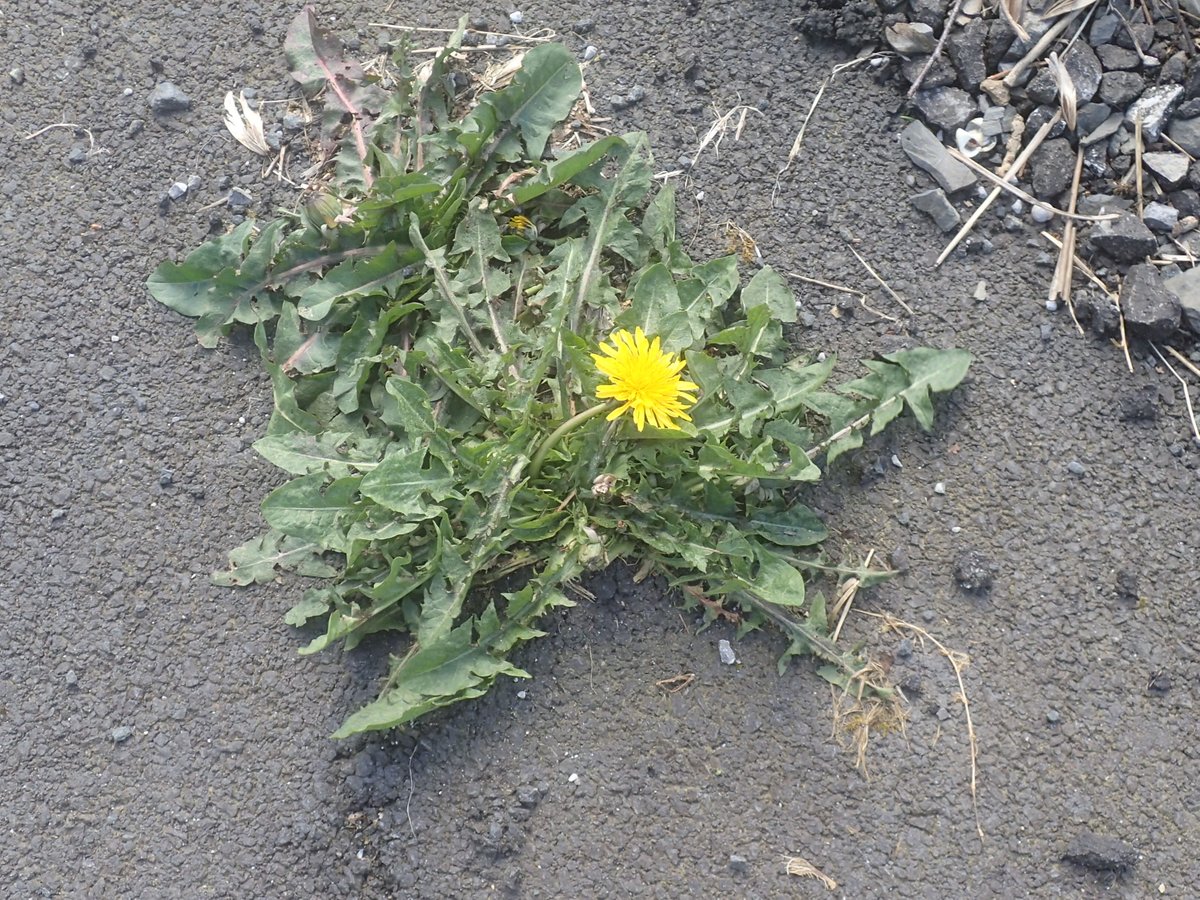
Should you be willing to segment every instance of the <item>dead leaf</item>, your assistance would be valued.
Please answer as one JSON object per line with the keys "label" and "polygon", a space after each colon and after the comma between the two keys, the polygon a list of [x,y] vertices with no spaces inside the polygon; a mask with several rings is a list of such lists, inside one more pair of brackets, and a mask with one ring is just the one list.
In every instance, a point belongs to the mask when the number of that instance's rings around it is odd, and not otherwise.
{"label": "dead leaf", "polygon": [[226,127],[238,142],[253,152],[260,155],[270,155],[272,151],[266,140],[261,115],[249,105],[243,93],[239,95],[240,110],[232,92],[227,92],[224,101],[225,115],[224,119]]}

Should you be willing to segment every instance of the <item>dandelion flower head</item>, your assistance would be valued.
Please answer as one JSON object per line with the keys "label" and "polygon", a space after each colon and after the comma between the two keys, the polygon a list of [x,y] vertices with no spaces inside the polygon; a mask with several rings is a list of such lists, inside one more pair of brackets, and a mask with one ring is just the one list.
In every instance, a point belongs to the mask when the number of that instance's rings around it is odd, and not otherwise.
{"label": "dandelion flower head", "polygon": [[613,420],[626,413],[631,413],[638,430],[642,431],[647,422],[656,428],[680,430],[676,420],[691,421],[687,411],[696,401],[694,394],[699,386],[683,379],[684,360],[676,358],[676,353],[662,351],[658,336],[650,340],[638,326],[633,333],[623,329],[612,333],[608,343],[599,343],[600,354],[591,354],[599,372],[610,380],[597,388],[597,398],[617,401],[621,404],[608,415],[608,420]]}

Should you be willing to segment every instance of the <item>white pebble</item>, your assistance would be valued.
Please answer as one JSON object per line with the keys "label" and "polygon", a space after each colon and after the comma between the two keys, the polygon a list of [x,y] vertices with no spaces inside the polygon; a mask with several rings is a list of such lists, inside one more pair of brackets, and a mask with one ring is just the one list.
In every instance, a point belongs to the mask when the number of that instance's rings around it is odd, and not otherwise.
{"label": "white pebble", "polygon": [[509,15],[510,22],[514,25],[520,25],[523,21],[523,13],[520,11],[511,11]]}
{"label": "white pebble", "polygon": [[1043,224],[1049,222],[1055,215],[1049,208],[1042,204],[1038,204],[1032,208],[1030,214],[1032,219],[1039,224]]}
{"label": "white pebble", "polygon": [[721,661],[723,664],[730,665],[736,663],[736,656],[728,640],[722,639],[717,643]]}
{"label": "white pebble", "polygon": [[900,459],[897,454],[892,454],[891,458],[891,462],[893,466],[899,469],[903,469],[903,465]]}
{"label": "white pebble", "polygon": [[583,61],[589,61],[595,58],[599,51],[595,46],[589,45],[583,51]]}
{"label": "white pebble", "polygon": [[1045,300],[1045,308],[1050,312],[1056,312],[1058,309],[1058,305],[1056,301],[1051,299]]}
{"label": "white pebble", "polygon": [[576,773],[571,773],[568,778],[568,782],[572,784],[578,784],[580,781],[580,776]]}
{"label": "white pebble", "polygon": [[120,341],[120,336],[116,334],[114,334],[110,336],[110,338],[111,342],[116,343]]}
{"label": "white pebble", "polygon": [[516,695],[518,699],[525,700],[527,697],[527,692],[523,690],[518,691]]}
{"label": "white pebble", "polygon": [[933,489],[936,494],[940,495],[944,495],[946,492],[946,488],[944,482],[936,482]]}

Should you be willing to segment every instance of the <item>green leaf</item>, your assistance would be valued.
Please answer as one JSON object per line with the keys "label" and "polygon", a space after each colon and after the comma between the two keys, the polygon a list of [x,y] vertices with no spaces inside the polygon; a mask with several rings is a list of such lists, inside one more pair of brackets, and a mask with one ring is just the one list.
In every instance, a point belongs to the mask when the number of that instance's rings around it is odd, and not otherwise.
{"label": "green leaf", "polygon": [[689,346],[693,339],[689,318],[681,309],[678,293],[671,272],[663,264],[654,264],[642,272],[633,288],[630,308],[618,318],[616,324],[631,330],[640,326],[649,338],[659,337],[663,349],[669,351],[679,351]]}
{"label": "green leaf", "polygon": [[534,160],[540,159],[552,131],[570,112],[582,88],[582,76],[578,65],[568,50],[560,44],[544,43],[526,52],[521,68],[507,88],[483,96],[481,104],[493,108],[499,121],[508,123],[519,130],[528,154]]}
{"label": "green leaf", "polygon": [[332,478],[345,478],[355,471],[363,472],[373,470],[378,464],[382,442],[379,438],[360,438],[345,432],[326,431],[316,435],[299,432],[268,435],[253,443],[254,449],[269,462],[294,475],[325,474]]}
{"label": "green leaf", "polygon": [[302,627],[311,619],[327,614],[330,608],[329,591],[313,589],[305,593],[301,601],[294,605],[284,616],[284,623],[295,627]]}
{"label": "green leaf", "polygon": [[372,471],[363,477],[359,490],[365,496],[386,508],[403,514],[409,521],[432,518],[438,514],[441,502],[455,494],[455,481],[450,471],[442,461],[429,455],[425,448],[410,452],[393,451]]}
{"label": "green leaf", "polygon": [[271,583],[280,571],[292,571],[299,575],[309,577],[329,578],[337,574],[337,570],[321,560],[321,547],[314,542],[270,531],[265,534],[249,541],[229,553],[230,570],[213,573],[212,579],[215,584],[222,586],[241,586],[257,583]]}
{"label": "green leaf", "polygon": [[397,289],[406,279],[405,268],[406,262],[402,260],[399,247],[393,242],[387,244],[379,253],[365,259],[351,258],[335,266],[301,292],[297,306],[300,316],[310,321],[319,321],[327,317],[334,304],[340,301],[375,295],[393,297]]}
{"label": "green leaf", "polygon": [[972,360],[971,354],[963,350],[940,350],[929,348],[918,348],[886,355],[882,358],[902,367],[909,376],[910,384],[901,394],[923,429],[930,430],[933,425],[934,415],[930,394],[952,390],[964,378]]}
{"label": "green leaf", "polygon": [[264,518],[271,527],[284,534],[305,539],[318,544],[324,549],[343,550],[345,536],[339,526],[340,520],[351,513],[360,479],[356,477],[342,478],[329,483],[325,473],[316,473],[291,480],[270,493],[261,505]]}
{"label": "green leaf", "polygon": [[797,321],[797,312],[795,296],[784,278],[769,266],[765,266],[756,273],[742,290],[741,297],[742,307],[748,312],[757,306],[764,306],[769,309],[773,317],[782,322],[793,323]]}
{"label": "green leaf", "polygon": [[523,182],[511,192],[515,204],[524,205],[554,189],[573,180],[606,158],[612,150],[623,144],[623,139],[617,135],[611,135],[585,145],[577,150],[567,152],[543,167],[535,177]]}
{"label": "green leaf", "polygon": [[750,588],[760,598],[777,606],[794,607],[803,607],[805,599],[805,584],[802,574],[784,558],[762,548],[757,553],[759,565],[757,574]]}
{"label": "green leaf", "polygon": [[777,545],[792,547],[812,546],[828,538],[828,529],[812,509],[800,504],[794,504],[783,510],[766,508],[755,510],[747,514],[743,527],[745,531],[761,537]]}

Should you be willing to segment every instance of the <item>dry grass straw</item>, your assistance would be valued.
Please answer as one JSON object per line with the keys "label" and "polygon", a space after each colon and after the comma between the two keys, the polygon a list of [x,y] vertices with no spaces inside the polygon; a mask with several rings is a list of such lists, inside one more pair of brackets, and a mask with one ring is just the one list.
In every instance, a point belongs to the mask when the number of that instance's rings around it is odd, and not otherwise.
{"label": "dry grass straw", "polygon": [[1143,123],[1141,115],[1135,118],[1135,156],[1134,167],[1136,180],[1137,216],[1140,221],[1143,217],[1144,211],[1144,190],[1143,185],[1144,175],[1142,159],[1143,151]]}
{"label": "dry grass straw", "polygon": [[[862,581],[857,577],[851,576],[841,586],[834,602],[829,609],[829,617],[837,619],[837,624],[831,635],[831,640],[836,642],[839,638],[843,625],[856,597]],[[869,568],[876,551],[872,549],[868,553],[862,565],[864,570]]]}
{"label": "dry grass straw", "polygon": [[[718,114],[702,138],[699,145],[692,157],[692,166],[697,163],[702,153],[711,145],[715,154],[719,157],[720,145],[732,126],[734,130],[734,141],[740,141],[745,125],[748,114],[752,112],[763,116],[763,112],[755,107],[739,104],[733,107],[723,114]],[[732,125],[736,117],[737,121],[736,126]]]}
{"label": "dry grass straw", "polygon": [[695,673],[688,672],[664,679],[655,682],[655,686],[668,695],[676,694],[684,690],[696,681],[697,677]]}
{"label": "dry grass straw", "polygon": [[911,316],[915,316],[914,310],[904,300],[878,273],[858,252],[848,240],[847,245],[851,252],[864,268],[872,277],[892,298],[895,302],[899,305]]}
{"label": "dry grass straw", "polygon": [[[1158,357],[1171,373],[1182,385],[1186,405],[1195,440],[1200,444],[1200,429],[1198,425],[1195,410],[1191,398],[1189,386],[1187,382],[1163,355],[1157,346],[1151,341],[1150,346]],[[1178,359],[1186,363],[1193,372],[1200,374],[1190,362],[1172,347],[1168,347],[1169,351]]]}
{"label": "dry grass straw", "polygon": [[877,59],[883,59],[893,55],[884,53],[872,53],[833,67],[829,76],[824,79],[813,98],[789,151],[786,161],[777,174],[776,180],[771,195],[772,206],[779,188],[782,177],[791,167],[800,152],[803,145],[807,128],[826,89],[836,76],[842,72],[867,62]]}
{"label": "dry grass straw", "polygon": [[[867,303],[867,295],[862,291],[842,285],[788,271],[788,276],[806,283],[824,287],[836,291],[856,296],[863,309],[887,321],[898,322],[897,318],[889,315],[873,307]],[[830,312],[836,319],[841,315],[838,309],[835,305]]]}
{"label": "dry grass straw", "polygon": [[999,0],[998,5],[1002,15],[1008,25],[1021,40],[1026,42],[1030,41],[1030,36],[1021,24],[1021,20],[1025,9],[1025,0]]}
{"label": "dry grass straw", "polygon": [[[1076,222],[1072,219],[1067,219],[1064,225],[1063,236],[1055,272],[1049,290],[1048,299],[1051,303],[1060,298],[1067,306],[1073,321],[1080,335],[1084,333],[1076,315],[1071,295],[1075,255],[1076,237]],[[1075,214],[1083,161],[1083,149],[1079,146],[1073,177],[1069,208],[1071,214]]]}
{"label": "dry grass straw", "polygon": [[885,629],[901,634],[907,634],[923,649],[926,641],[932,644],[951,666],[957,681],[959,692],[956,698],[963,704],[969,745],[970,765],[970,792],[977,833],[982,843],[984,837],[980,817],[977,794],[977,768],[978,746],[970,706],[963,679],[963,673],[969,664],[969,657],[963,652],[951,650],[922,627],[901,620],[887,613],[876,613],[861,611],[862,615],[880,619]]}
{"label": "dry grass straw", "polygon": [[1012,184],[1008,179],[1017,177],[1012,174],[1018,170],[1015,162],[1012,172],[1001,178],[952,147],[947,147],[948,152],[997,186],[1032,205],[1039,205],[1055,214],[1074,221],[1097,222],[1115,219],[1120,216],[1116,213],[1097,215],[1084,215],[1060,209],[1040,200]]}
{"label": "dry grass straw", "polygon": [[[1031,156],[1046,138],[1050,131],[1060,119],[1060,113],[1056,112],[1053,117],[1036,132],[1026,148],[1013,160],[1008,168],[1002,166],[1003,176],[997,176],[963,155],[950,150],[955,155],[983,172],[990,178],[999,180],[999,183],[972,214],[944,249],[935,262],[935,268],[941,265],[949,255],[975,226],[985,212],[1006,187],[1010,187],[1009,182],[1015,181],[1020,175]],[[1013,134],[1018,134],[1015,125]]]}
{"label": "dry grass straw", "polygon": [[814,878],[820,882],[830,891],[835,890],[838,886],[836,881],[819,870],[808,861],[800,857],[784,857],[786,875]]}
{"label": "dry grass straw", "polygon": [[872,680],[877,683],[886,681],[886,674],[880,664],[871,662],[852,676],[860,688],[855,692],[831,686],[832,706],[831,737],[840,747],[852,749],[855,755],[855,767],[865,779],[869,780],[868,753],[872,733],[886,734],[897,731],[906,736],[907,715],[898,692],[886,699],[873,695],[867,695],[862,686]]}

